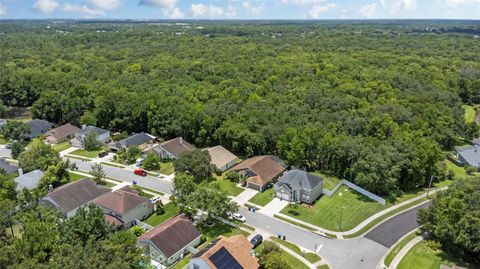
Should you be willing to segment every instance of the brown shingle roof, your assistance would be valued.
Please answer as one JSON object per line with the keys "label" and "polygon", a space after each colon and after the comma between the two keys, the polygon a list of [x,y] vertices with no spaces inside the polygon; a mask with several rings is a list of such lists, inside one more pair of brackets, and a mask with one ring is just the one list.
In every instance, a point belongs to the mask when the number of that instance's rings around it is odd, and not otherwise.
{"label": "brown shingle roof", "polygon": [[126,188],[121,189],[117,190],[103,196],[96,200],[95,203],[103,208],[118,212],[119,213],[124,214],[144,203],[148,204],[149,206],[150,202],[148,198],[139,195]]}
{"label": "brown shingle roof", "polygon": [[73,135],[79,131],[81,129],[69,123],[67,124],[66,124],[51,130],[47,132],[47,135],[51,136],[57,139],[62,139]]}
{"label": "brown shingle roof", "polygon": [[221,235],[218,240],[213,247],[209,248],[209,250],[202,254],[201,257],[212,269],[217,268],[210,260],[209,258],[213,255],[220,249],[224,247],[230,254],[243,268],[254,269],[259,268],[259,265],[257,259],[251,255],[252,246],[244,235],[238,235],[232,236],[228,238]]}
{"label": "brown shingle roof", "polygon": [[194,226],[191,220],[187,218],[184,214],[181,214],[168,220],[139,237],[139,241],[150,240],[166,257],[170,257],[179,251],[200,236],[199,231]]}
{"label": "brown shingle roof", "polygon": [[92,181],[86,178],[85,178],[67,184],[60,187],[47,194],[47,196],[55,202],[61,209],[65,213],[66,213],[91,201],[100,196],[111,191],[110,189],[102,185],[98,185]]}
{"label": "brown shingle roof", "polygon": [[189,150],[193,150],[195,147],[186,141],[181,137],[178,137],[164,142],[160,144],[160,148],[161,147],[165,150],[170,153],[175,157],[177,158],[184,152]]}
{"label": "brown shingle roof", "polygon": [[123,221],[116,217],[108,214],[105,214],[104,216],[105,222],[113,224],[116,226],[122,226],[124,224]]}
{"label": "brown shingle roof", "polygon": [[211,163],[215,165],[217,167],[222,167],[232,161],[237,159],[237,156],[236,156],[232,153],[223,147],[223,146],[219,145],[219,146],[212,147],[207,149],[211,157]]}
{"label": "brown shingle roof", "polygon": [[238,164],[229,170],[236,171],[242,171],[247,170],[251,171],[256,175],[250,175],[253,177],[257,176],[261,178],[253,178],[248,181],[250,181],[258,184],[262,183],[266,183],[279,176],[285,170],[286,166],[281,160],[274,156],[266,155],[261,156],[256,156],[246,160]]}

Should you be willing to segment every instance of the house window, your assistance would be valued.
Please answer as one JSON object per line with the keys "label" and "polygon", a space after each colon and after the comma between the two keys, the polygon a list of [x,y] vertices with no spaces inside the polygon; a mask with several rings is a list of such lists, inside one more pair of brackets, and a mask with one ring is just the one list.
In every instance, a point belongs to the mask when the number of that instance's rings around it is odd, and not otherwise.
{"label": "house window", "polygon": [[198,265],[194,263],[193,266],[194,269],[200,269],[199,265]]}

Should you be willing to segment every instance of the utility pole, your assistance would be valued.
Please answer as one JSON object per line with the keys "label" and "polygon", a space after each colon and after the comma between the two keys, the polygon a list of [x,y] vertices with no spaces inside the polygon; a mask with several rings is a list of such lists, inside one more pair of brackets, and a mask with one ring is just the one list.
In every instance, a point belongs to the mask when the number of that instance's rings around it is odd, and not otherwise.
{"label": "utility pole", "polygon": [[428,198],[429,197],[429,193],[433,179],[434,179],[434,177],[432,174],[430,180],[428,187],[426,197]]}
{"label": "utility pole", "polygon": [[342,230],[342,224],[343,210],[344,206],[343,205],[343,195],[341,191],[339,194],[340,195],[341,203],[340,217],[340,221],[339,228],[341,232]]}

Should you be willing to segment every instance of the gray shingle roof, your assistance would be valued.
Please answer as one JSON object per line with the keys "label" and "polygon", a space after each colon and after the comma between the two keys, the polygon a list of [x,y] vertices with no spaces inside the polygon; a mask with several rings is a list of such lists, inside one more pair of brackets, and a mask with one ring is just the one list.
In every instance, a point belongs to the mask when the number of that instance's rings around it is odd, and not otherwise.
{"label": "gray shingle roof", "polygon": [[18,167],[17,165],[13,164],[11,164],[7,162],[3,159],[0,158],[0,170],[4,170],[6,174],[11,174],[17,171]]}
{"label": "gray shingle roof", "polygon": [[309,173],[305,171],[299,170],[290,170],[282,176],[280,177],[278,181],[285,184],[289,185],[291,187],[295,187],[309,189],[314,189],[317,185],[322,183],[323,180],[319,177],[315,175]]}
{"label": "gray shingle roof", "polygon": [[154,137],[148,134],[141,132],[143,133],[134,134],[122,140],[115,143],[111,143],[110,146],[120,149],[123,147],[127,148],[131,146],[138,146],[149,142],[154,140]]}
{"label": "gray shingle roof", "polygon": [[105,134],[103,133],[108,133],[109,131],[98,127],[92,126],[86,126],[75,134],[75,136],[84,138],[87,134],[93,131],[94,132],[98,135]]}
{"label": "gray shingle roof", "polygon": [[28,137],[30,138],[34,138],[40,135],[45,133],[52,128],[53,128],[54,124],[49,122],[45,120],[38,119],[34,119],[26,123],[31,129],[31,131]]}
{"label": "gray shingle roof", "polygon": [[465,160],[468,165],[478,167],[480,166],[480,150],[479,146],[471,146],[467,147],[459,147],[455,148],[455,149],[457,153],[461,158]]}
{"label": "gray shingle roof", "polygon": [[16,190],[20,190],[26,187],[29,191],[37,187],[40,181],[44,174],[41,170],[35,170],[30,172],[16,178],[14,180],[17,184]]}

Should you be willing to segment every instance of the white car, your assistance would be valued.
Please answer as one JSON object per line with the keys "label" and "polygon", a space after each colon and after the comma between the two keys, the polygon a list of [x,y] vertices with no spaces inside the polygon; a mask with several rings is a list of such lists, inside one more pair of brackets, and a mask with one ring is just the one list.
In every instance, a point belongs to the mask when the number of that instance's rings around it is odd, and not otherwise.
{"label": "white car", "polygon": [[138,167],[142,165],[144,161],[144,158],[142,157],[140,158],[139,158],[135,161],[135,165]]}
{"label": "white car", "polygon": [[244,222],[246,221],[245,215],[244,217],[242,214],[238,213],[234,213],[233,216],[234,219],[243,223]]}
{"label": "white car", "polygon": [[154,204],[161,199],[159,196],[155,196],[151,198],[150,201]]}

